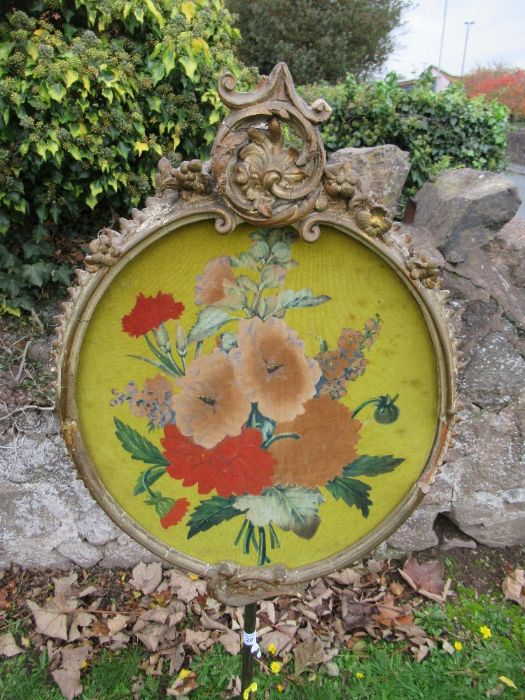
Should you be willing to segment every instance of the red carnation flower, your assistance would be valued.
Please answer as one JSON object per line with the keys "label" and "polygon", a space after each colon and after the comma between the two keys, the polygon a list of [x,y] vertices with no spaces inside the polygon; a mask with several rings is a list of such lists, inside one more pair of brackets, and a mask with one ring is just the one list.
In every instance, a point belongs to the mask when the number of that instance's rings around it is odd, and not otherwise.
{"label": "red carnation flower", "polygon": [[186,513],[191,503],[185,498],[175,500],[174,504],[166,515],[160,519],[161,526],[165,529],[171,526],[177,525],[182,519]]}
{"label": "red carnation flower", "polygon": [[173,478],[182,480],[184,486],[198,485],[198,493],[205,494],[215,489],[218,495],[225,497],[246,494],[258,495],[265,488],[271,485],[273,480],[273,472],[276,461],[269,452],[261,448],[262,437],[259,430],[252,428],[245,429],[239,436],[226,437],[213,448],[208,449],[196,444],[190,439],[182,435],[176,425],[170,424],[165,427],[165,435],[161,442],[165,450],[164,454],[169,463],[167,471]]}
{"label": "red carnation flower", "polygon": [[182,302],[175,301],[172,295],[163,293],[159,291],[155,297],[146,297],[141,293],[138,294],[134,307],[130,313],[122,318],[122,324],[123,330],[131,336],[138,337],[144,335],[150,331],[159,327],[161,323],[171,319],[178,319],[182,314],[185,308]]}

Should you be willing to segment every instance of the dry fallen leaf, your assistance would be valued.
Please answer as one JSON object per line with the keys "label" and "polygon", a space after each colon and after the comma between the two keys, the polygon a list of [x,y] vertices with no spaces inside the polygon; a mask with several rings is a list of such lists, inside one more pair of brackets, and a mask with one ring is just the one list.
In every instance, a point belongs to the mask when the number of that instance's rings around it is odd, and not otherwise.
{"label": "dry fallen leaf", "polygon": [[240,638],[239,634],[229,630],[218,639],[218,642],[221,643],[225,650],[232,655],[237,655],[240,651],[241,646],[240,642]]}
{"label": "dry fallen leaf", "polygon": [[67,615],[51,605],[46,609],[42,608],[34,602],[29,600],[27,604],[33,614],[36,625],[36,631],[46,636],[59,639],[66,641],[68,640],[67,627]]}
{"label": "dry fallen leaf", "polygon": [[523,569],[515,569],[505,577],[502,586],[505,599],[511,600],[518,603],[521,607],[525,609],[525,573]]}
{"label": "dry fallen leaf", "polygon": [[59,669],[52,671],[52,675],[60,690],[67,700],[71,700],[82,692],[82,686],[80,682],[80,670],[91,652],[91,647],[87,644],[77,647],[62,647],[62,664]]}
{"label": "dry fallen leaf", "polygon": [[293,651],[295,663],[295,674],[300,675],[304,669],[311,665],[315,665],[324,661],[325,657],[324,645],[318,637],[315,637],[304,642],[295,647]]}
{"label": "dry fallen leaf", "polygon": [[74,573],[69,576],[58,578],[53,578],[55,595],[63,595],[66,597],[70,597],[72,592],[72,587],[77,581],[78,577],[76,573]]}
{"label": "dry fallen leaf", "polygon": [[400,574],[412,588],[422,595],[437,602],[443,602],[447,597],[450,584],[450,580],[445,584],[442,577],[443,569],[442,564],[438,561],[432,561],[421,564],[418,563],[416,559],[411,557],[407,561],[403,569],[398,569]]}
{"label": "dry fallen leaf", "polygon": [[192,672],[187,671],[180,673],[177,679],[170,688],[167,689],[166,694],[168,696],[175,696],[175,697],[188,695],[196,686],[196,674]]}
{"label": "dry fallen leaf", "polygon": [[139,590],[145,595],[151,594],[158,586],[162,580],[162,568],[160,562],[155,562],[148,564],[141,562],[133,568],[132,575],[130,582],[132,586]]}
{"label": "dry fallen leaf", "polygon": [[369,604],[351,601],[347,597],[343,597],[341,605],[341,615],[344,626],[347,631],[363,627],[370,622],[370,617],[371,607]]}
{"label": "dry fallen leaf", "polygon": [[23,651],[16,643],[14,636],[10,633],[6,633],[1,635],[0,636],[0,656],[12,657],[23,652]]}

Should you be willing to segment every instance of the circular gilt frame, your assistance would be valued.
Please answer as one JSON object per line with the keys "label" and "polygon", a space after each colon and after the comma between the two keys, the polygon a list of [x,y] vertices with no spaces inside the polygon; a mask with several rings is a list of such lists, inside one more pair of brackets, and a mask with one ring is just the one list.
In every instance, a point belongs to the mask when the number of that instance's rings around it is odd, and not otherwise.
{"label": "circular gilt frame", "polygon": [[[239,606],[276,595],[298,592],[307,581],[345,567],[371,552],[406,520],[423,498],[443,461],[456,419],[457,344],[453,336],[450,312],[444,307],[448,292],[441,290],[437,263],[427,252],[415,250],[408,235],[390,220],[388,210],[372,200],[362,179],[345,162],[325,163],[324,149],[317,125],[329,116],[330,108],[320,99],[309,108],[295,92],[287,66],[278,63],[269,77],[264,78],[253,93],[235,93],[232,75],[220,80],[219,94],[231,111],[219,130],[209,162],[189,161],[174,169],[166,159],[160,159],[156,197],[149,198],[143,211],[133,210],[131,220],[120,219],[120,230],[104,229],[90,245],[85,270],[77,271],[77,285],[71,289],[60,318],[56,346],[60,414],[64,438],[84,483],[108,516],[124,531],[151,552],[169,563],[207,579],[209,593],[222,602]],[[129,516],[106,490],[82,442],[75,396],[78,359],[87,324],[99,300],[122,269],[149,246],[180,227],[202,220],[214,220],[217,233],[226,234],[245,222],[270,227],[292,225],[306,241],[315,242],[323,225],[338,229],[368,247],[392,268],[410,291],[425,318],[435,352],[439,386],[439,418],[432,450],[421,476],[394,511],[370,533],[337,555],[291,570],[282,565],[249,568],[228,561],[213,565],[167,546]],[[300,133],[309,134],[304,152],[287,149],[280,134],[280,124],[287,121]],[[311,181],[311,189],[301,186]],[[293,194],[299,186],[300,196]]]}

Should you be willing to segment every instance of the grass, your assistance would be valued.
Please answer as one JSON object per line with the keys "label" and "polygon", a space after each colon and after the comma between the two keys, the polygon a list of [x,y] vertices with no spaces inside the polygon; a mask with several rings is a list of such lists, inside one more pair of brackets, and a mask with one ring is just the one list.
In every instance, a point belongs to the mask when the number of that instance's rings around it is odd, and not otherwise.
{"label": "grass", "polygon": [[[293,662],[289,662],[278,675],[256,672],[258,688],[255,698],[263,698],[267,689],[271,699],[296,700],[337,700],[349,698],[360,700],[413,700],[480,699],[499,685],[498,676],[506,676],[516,684],[518,691],[505,686],[500,687],[503,697],[525,699],[525,617],[517,605],[503,602],[500,596],[477,595],[474,590],[461,588],[457,600],[442,606],[430,604],[421,607],[416,622],[424,628],[428,636],[462,642],[462,650],[450,655],[439,646],[421,663],[417,663],[407,651],[407,643],[377,642],[369,640],[359,646],[359,655],[346,650],[333,659],[340,671],[337,677],[329,676],[323,666],[314,671],[306,671],[298,678],[293,678]],[[131,646],[119,652],[104,651],[83,674],[81,700],[123,700],[137,698],[148,700],[165,696],[166,688],[174,681],[165,674],[155,677],[145,675],[139,666],[148,656],[145,650],[137,646]],[[3,661],[0,665],[0,699],[5,700],[61,700],[62,696],[49,675],[45,655],[39,657],[29,651],[23,655]],[[208,652],[193,659],[190,669],[196,672],[198,687],[188,696],[195,700],[209,700],[221,698],[231,678],[240,673],[240,657],[229,656],[219,644]],[[482,625],[490,628],[492,637],[484,641],[480,632]]]}

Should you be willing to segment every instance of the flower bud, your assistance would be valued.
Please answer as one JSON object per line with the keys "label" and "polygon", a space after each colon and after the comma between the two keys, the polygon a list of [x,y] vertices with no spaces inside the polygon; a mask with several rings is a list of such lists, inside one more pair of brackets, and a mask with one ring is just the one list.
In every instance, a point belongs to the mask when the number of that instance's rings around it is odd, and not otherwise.
{"label": "flower bud", "polygon": [[170,346],[169,336],[164,323],[161,323],[158,328],[152,330],[157,343],[160,348],[165,352],[169,352]]}
{"label": "flower bud", "polygon": [[186,356],[187,352],[187,338],[183,328],[180,326],[178,326],[176,332],[176,347],[178,355],[182,358]]}

